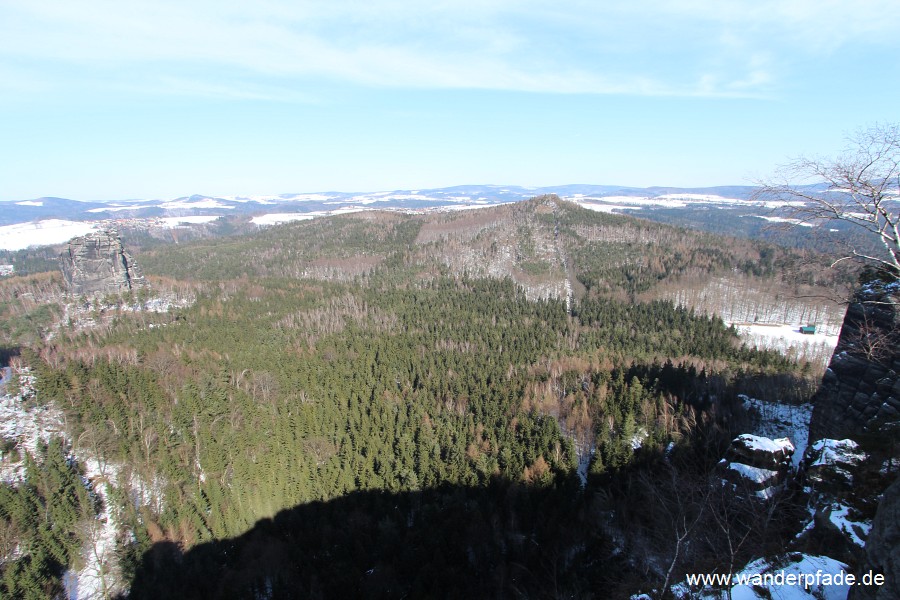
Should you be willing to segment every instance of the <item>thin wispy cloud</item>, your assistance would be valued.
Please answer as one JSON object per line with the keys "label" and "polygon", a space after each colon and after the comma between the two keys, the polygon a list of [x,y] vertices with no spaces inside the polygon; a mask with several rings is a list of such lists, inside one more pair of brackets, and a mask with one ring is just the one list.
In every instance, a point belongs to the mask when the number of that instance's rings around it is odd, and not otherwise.
{"label": "thin wispy cloud", "polygon": [[609,7],[593,2],[384,2],[121,2],[72,0],[0,4],[0,56],[4,61],[30,65],[32,76],[52,84],[59,69],[76,69],[102,80],[143,78],[147,86],[171,89],[172,81],[188,81],[183,72],[204,67],[202,81],[183,86],[184,93],[206,93],[219,87],[228,95],[232,88],[222,82],[235,73],[266,79],[270,86],[301,87],[316,79],[372,86],[429,89],[485,89],[565,93],[707,96],[764,95],[772,92],[794,56],[833,50],[837,46],[856,43],[894,43],[879,37],[895,31],[900,17],[896,2],[809,2],[804,0],[740,2],[677,1],[669,2],[636,2]]}
{"label": "thin wispy cloud", "polygon": [[542,185],[578,181],[641,185],[706,185],[743,182],[748,171],[766,172],[785,156],[829,151],[829,140],[872,121],[896,122],[900,5],[896,0],[637,0],[623,2],[524,0],[253,0],[0,0],[0,119],[7,144],[0,144],[0,194],[19,199],[57,193],[109,198],[178,195],[198,191],[232,194],[279,193],[292,190],[436,187],[474,181]]}

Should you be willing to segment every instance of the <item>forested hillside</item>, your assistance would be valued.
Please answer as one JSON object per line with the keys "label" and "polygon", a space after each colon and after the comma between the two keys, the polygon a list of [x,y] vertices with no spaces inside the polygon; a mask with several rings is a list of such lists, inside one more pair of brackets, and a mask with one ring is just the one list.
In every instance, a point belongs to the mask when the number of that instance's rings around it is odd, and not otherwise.
{"label": "forested hillside", "polygon": [[[781,545],[781,520],[759,513],[727,530],[710,526],[705,541],[683,550],[676,518],[712,519],[739,500],[707,494],[707,480],[742,413],[735,397],[750,386],[762,396],[799,399],[807,392],[809,367],[772,352],[747,349],[723,321],[651,296],[662,282],[670,285],[738,275],[764,283],[805,276],[807,285],[834,285],[805,254],[583,210],[550,197],[515,205],[435,216],[365,213],[268,229],[251,235],[154,248],[138,256],[156,291],[194,300],[164,312],[132,309],[147,298],[51,309],[30,331],[22,290],[53,290],[54,277],[7,281],[3,308],[8,349],[34,376],[35,395],[22,401],[59,410],[66,429],[27,468],[27,481],[2,488],[0,512],[5,527],[1,595],[39,597],[63,590],[63,573],[85,562],[72,551],[93,538],[84,525],[103,503],[114,504],[116,569],[101,570],[102,591],[132,587],[136,597],[233,595],[416,597],[432,595],[596,595],[601,584],[615,597],[695,564],[715,569],[733,535],[760,535],[759,545]],[[111,492],[90,502],[72,490],[61,497],[40,481],[71,478],[84,471],[77,461],[59,462],[68,450],[98,463]],[[66,512],[53,535],[44,534],[36,507]],[[761,534],[752,527],[767,517],[767,529]]]}
{"label": "forested hillside", "polygon": [[[619,215],[591,211],[549,195],[528,201],[477,210],[419,215],[374,211],[283,225],[245,236],[201,241],[184,246],[161,246],[139,256],[147,272],[184,279],[211,280],[226,278],[269,276],[304,277],[350,281],[379,270],[392,273],[397,278],[428,278],[436,275],[511,278],[532,298],[603,295],[624,299],[654,299],[659,283],[671,283],[683,289],[698,289],[718,275],[746,287],[760,287],[792,298],[795,303],[819,301],[823,312],[841,312],[833,303],[819,299],[832,295],[836,286],[854,281],[848,271],[831,269],[828,256],[752,240],[723,237]],[[729,307],[696,307],[716,315]]]}

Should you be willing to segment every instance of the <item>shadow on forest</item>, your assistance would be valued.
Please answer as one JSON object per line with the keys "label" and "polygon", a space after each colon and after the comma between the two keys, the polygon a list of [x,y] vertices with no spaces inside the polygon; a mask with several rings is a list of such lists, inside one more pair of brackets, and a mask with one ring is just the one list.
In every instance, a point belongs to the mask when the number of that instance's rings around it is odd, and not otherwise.
{"label": "shadow on forest", "polygon": [[[526,485],[497,478],[484,487],[444,486],[417,492],[358,491],[327,501],[299,505],[262,520],[241,536],[199,544],[184,553],[172,542],[157,543],[146,552],[135,568],[131,598],[624,598],[658,579],[658,567],[638,557],[660,556],[672,542],[672,516],[680,510],[699,510],[711,501],[701,493],[730,439],[713,418],[699,422],[690,435],[691,444],[666,455],[635,453],[641,466],[591,477],[585,492],[574,474],[553,479],[548,471],[540,484]],[[808,383],[794,377],[760,376],[745,378],[742,383],[751,393],[787,399],[802,395]],[[694,553],[715,568],[722,547],[711,529]],[[709,403],[717,390],[715,378],[703,378],[693,404]],[[728,510],[740,510],[740,499],[726,495],[719,499]],[[664,369],[653,377],[663,389],[669,389]],[[716,414],[727,420],[733,408],[717,404]],[[756,551],[752,539],[746,551]]]}
{"label": "shadow on forest", "polygon": [[325,502],[313,502],[279,512],[274,518],[262,520],[239,537],[200,544],[183,553],[171,542],[156,543],[143,557],[132,584],[131,598],[362,598],[589,597],[611,597],[609,584],[622,579],[622,564],[617,568],[613,549],[595,525],[600,515],[590,515],[588,495],[580,493],[574,480],[559,486],[526,486],[497,482],[482,488],[444,487],[418,492],[390,493],[378,491],[356,492]]}
{"label": "shadow on forest", "polygon": [[[135,567],[130,598],[626,598],[644,586],[658,584],[660,564],[652,565],[648,557],[666,556],[673,541],[673,514],[707,515],[697,534],[701,539],[690,559],[704,560],[709,573],[719,565],[723,543],[709,514],[715,509],[750,516],[737,494],[707,494],[711,473],[731,439],[715,418],[700,419],[691,431],[690,444],[682,444],[673,452],[636,452],[632,467],[592,476],[584,492],[576,475],[553,477],[549,471],[534,478],[541,481],[527,485],[497,478],[481,488],[447,485],[416,492],[358,491],[330,500],[299,505],[262,520],[241,536],[198,544],[185,553],[173,542],[159,542],[150,548]],[[767,376],[744,377],[741,384],[756,395],[794,400],[804,394],[807,382],[796,377]],[[727,382],[701,376],[691,405],[710,404]],[[649,374],[662,389],[690,395],[666,379],[666,367]],[[724,406],[720,396],[714,412],[726,421],[739,406],[731,393],[724,394],[732,400]],[[752,538],[742,552],[763,552],[762,541]],[[786,510],[782,520],[793,522],[794,514]],[[773,544],[782,538],[772,532]],[[780,532],[780,522],[770,525]]]}

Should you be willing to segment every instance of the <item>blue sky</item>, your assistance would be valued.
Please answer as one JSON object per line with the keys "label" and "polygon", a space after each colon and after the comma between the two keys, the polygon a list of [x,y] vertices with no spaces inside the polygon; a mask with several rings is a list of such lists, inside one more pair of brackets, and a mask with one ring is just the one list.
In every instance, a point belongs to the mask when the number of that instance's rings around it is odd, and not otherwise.
{"label": "blue sky", "polygon": [[794,156],[839,154],[846,135],[873,123],[900,122],[900,3],[895,0],[714,0],[545,2],[525,0],[339,1],[0,0],[0,201],[53,195],[85,200],[327,191],[369,191],[486,183],[544,186],[571,183],[694,186],[749,183]]}

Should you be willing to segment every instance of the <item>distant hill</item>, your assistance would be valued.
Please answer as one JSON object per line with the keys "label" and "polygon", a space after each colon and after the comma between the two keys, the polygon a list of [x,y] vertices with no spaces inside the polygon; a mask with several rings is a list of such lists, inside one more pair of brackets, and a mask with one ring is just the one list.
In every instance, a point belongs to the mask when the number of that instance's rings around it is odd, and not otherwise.
{"label": "distant hill", "polygon": [[[27,247],[60,244],[68,240],[60,226],[83,229],[78,223],[91,223],[90,229],[114,228],[144,239],[142,243],[152,240],[169,241],[233,234],[276,223],[375,209],[391,212],[416,213],[468,210],[518,202],[534,197],[553,194],[595,211],[636,215],[651,220],[738,237],[769,240],[780,245],[830,252],[840,244],[864,249],[870,242],[858,236],[851,226],[841,223],[835,226],[791,227],[790,208],[773,203],[754,200],[752,186],[728,186],[685,188],[660,186],[645,188],[611,185],[570,184],[536,188],[508,185],[462,185],[443,188],[364,192],[337,192],[288,193],[264,196],[212,196],[197,194],[166,200],[78,201],[52,197],[0,203],[0,250],[14,251]],[[10,226],[50,220],[66,222],[56,224],[57,235],[47,230],[31,237],[27,227],[7,230]]]}
{"label": "distant hill", "polygon": [[212,196],[197,194],[167,200],[149,199],[102,202],[49,197],[0,203],[0,226],[49,218],[88,220],[121,217],[144,218],[166,216],[252,214],[270,212],[302,212],[328,211],[350,206],[413,210],[472,205],[488,205],[512,202],[547,194],[556,194],[565,198],[588,197],[599,200],[613,196],[650,197],[684,194],[719,196],[739,202],[749,198],[754,188],[746,186],[699,188],[682,188],[668,187],[638,188],[609,185],[574,184],[538,188],[492,185],[464,185],[422,190],[401,190],[374,192],[338,192],[288,193],[271,196]]}
{"label": "distant hill", "polygon": [[[564,298],[569,306],[581,298],[602,296],[626,300],[669,299],[734,320],[792,321],[802,316],[772,315],[778,294],[819,298],[799,303],[823,315],[822,322],[838,327],[843,313],[832,303],[822,300],[845,275],[828,269],[828,257],[802,250],[791,250],[753,240],[721,236],[632,217],[595,211],[550,194],[521,202],[472,210],[415,214],[371,210],[280,225],[238,236],[200,239],[186,244],[158,246],[139,255],[147,273],[179,279],[212,280],[270,277],[307,278],[349,282],[359,278],[381,277],[396,281],[417,281],[443,275],[512,279],[531,299]],[[760,296],[759,305],[750,299]]]}

